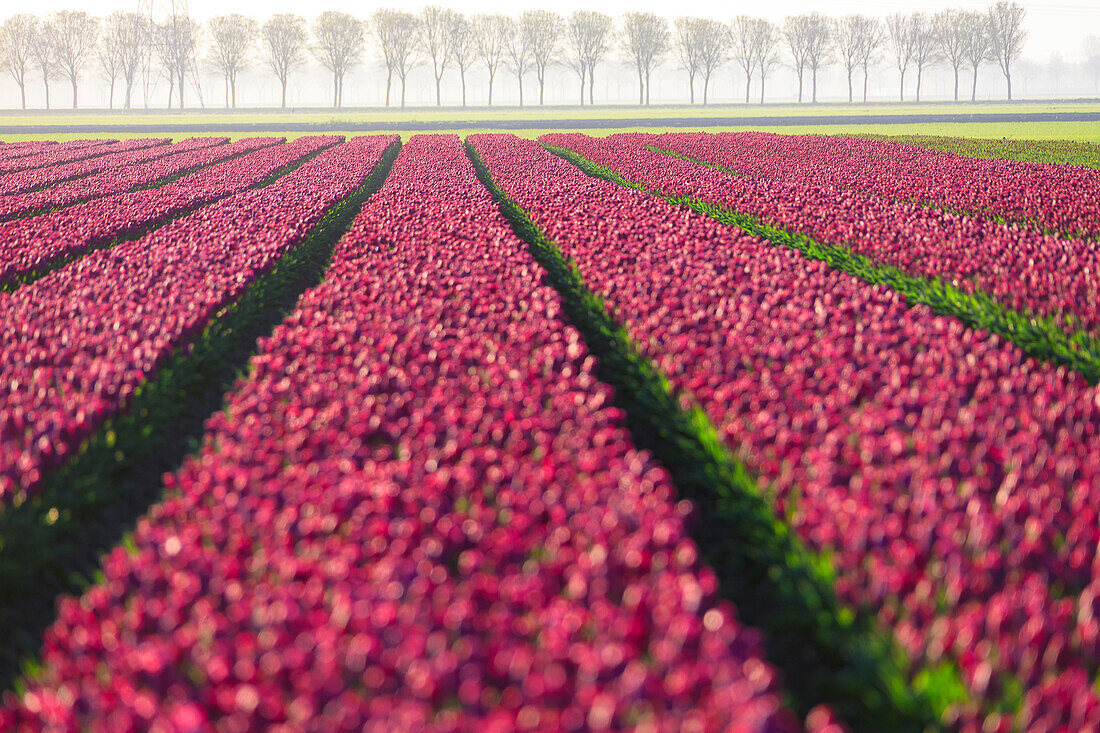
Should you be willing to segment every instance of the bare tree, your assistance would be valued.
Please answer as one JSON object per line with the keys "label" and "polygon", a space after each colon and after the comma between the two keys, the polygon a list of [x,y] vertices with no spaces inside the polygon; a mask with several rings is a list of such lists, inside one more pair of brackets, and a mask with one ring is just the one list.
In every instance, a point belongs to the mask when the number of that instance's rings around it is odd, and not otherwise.
{"label": "bare tree", "polygon": [[72,107],[77,109],[78,79],[95,50],[98,38],[99,28],[98,21],[87,12],[81,11],[63,10],[53,14],[50,20],[51,37],[55,47],[57,65],[62,75],[70,81],[72,89]]}
{"label": "bare tree", "polygon": [[[115,73],[124,83],[124,108],[130,109],[134,81],[146,57],[149,37],[147,18],[135,12],[124,12],[116,11],[106,18],[100,44],[101,66],[109,59],[114,68]],[[114,78],[112,77],[111,99],[113,105],[113,96]]]}
{"label": "bare tree", "polygon": [[424,7],[420,14],[420,34],[422,49],[431,62],[435,84],[437,106],[441,106],[441,80],[451,56],[450,43],[452,39],[451,28],[455,21],[457,14],[454,10],[437,6],[431,5]]}
{"label": "bare tree", "polygon": [[989,19],[985,13],[973,11],[963,13],[963,19],[966,29],[966,37],[965,56],[971,67],[972,73],[972,102],[976,101],[976,88],[979,68],[982,64],[993,60],[992,51],[992,36],[989,30]]}
{"label": "bare tree", "polygon": [[828,17],[818,12],[813,12],[808,15],[807,63],[811,71],[812,79],[812,102],[817,103],[817,87],[818,71],[831,62],[832,34],[832,25]]}
{"label": "bare tree", "polygon": [[0,50],[4,67],[19,87],[21,99],[21,108],[26,110],[26,84],[28,72],[34,60],[34,38],[38,23],[32,14],[17,14],[7,19],[0,28]]}
{"label": "bare tree", "polygon": [[709,94],[709,85],[714,72],[728,60],[728,51],[729,33],[727,28],[722,22],[706,18],[702,20],[699,30],[699,72],[702,76],[704,84],[703,93],[703,105],[707,105]]}
{"label": "bare tree", "polygon": [[745,104],[749,103],[752,76],[758,63],[757,28],[758,19],[745,15],[739,15],[732,21],[729,31],[729,38],[731,42],[731,55],[734,61],[741,67],[745,74]]}
{"label": "bare tree", "polygon": [[580,104],[584,105],[585,86],[587,80],[590,102],[592,104],[594,80],[594,68],[608,50],[608,37],[612,22],[609,16],[595,11],[585,10],[574,12],[569,18],[566,28],[567,65],[578,74],[580,83]]}
{"label": "bare tree", "polygon": [[419,21],[416,16],[408,12],[390,9],[382,9],[373,14],[373,25],[378,43],[378,49],[387,70],[386,97],[386,107],[390,104],[393,73],[397,72],[402,85],[401,105],[404,106],[405,94],[405,81],[408,73],[414,64],[419,34]]}
{"label": "bare tree", "polygon": [[698,30],[702,19],[689,17],[680,17],[674,21],[673,47],[682,68],[687,72],[689,85],[689,102],[694,105],[694,80],[700,66],[698,37],[700,34]]}
{"label": "bare tree", "polygon": [[188,74],[196,71],[195,54],[198,43],[200,29],[196,21],[185,15],[175,15],[158,26],[157,39],[157,54],[170,79],[169,100],[170,107],[173,87],[178,87],[179,108],[183,110],[185,103],[185,82]]}
{"label": "bare tree", "polygon": [[[869,39],[874,37],[878,20],[858,14],[845,16],[834,23],[833,42],[836,55],[846,73],[848,89],[848,100],[851,104],[854,100],[852,77],[854,70],[861,65],[868,54]],[[866,72],[871,58],[867,58],[866,63],[863,68],[865,77],[864,92],[864,102],[866,102]]]}
{"label": "bare tree", "polygon": [[996,4],[988,10],[989,30],[991,37],[992,54],[1006,79],[1008,100],[1012,100],[1012,89],[1011,68],[1022,52],[1024,43],[1027,37],[1027,32],[1023,25],[1025,10],[1019,3],[999,0]]}
{"label": "bare tree", "polygon": [[451,36],[450,45],[451,56],[460,75],[462,98],[462,106],[466,107],[466,73],[477,57],[477,50],[473,27],[470,21],[462,14],[457,14],[449,31]]}
{"label": "bare tree", "polygon": [[264,23],[261,33],[267,54],[268,64],[281,84],[281,107],[286,108],[287,85],[290,72],[303,62],[308,38],[306,22],[302,17],[292,14],[277,14]]}
{"label": "bare tree", "polygon": [[639,104],[649,104],[650,94],[650,77],[653,69],[659,64],[669,47],[670,36],[666,20],[652,13],[631,12],[624,15],[623,24],[623,43],[626,53],[634,64],[638,74],[639,84]]}
{"label": "bare tree", "polygon": [[941,57],[953,71],[954,83],[954,102],[959,100],[959,69],[966,59],[966,54],[969,38],[969,31],[964,11],[948,9],[936,14],[933,19],[933,26],[936,40]]}
{"label": "bare tree", "polygon": [[589,25],[589,30],[587,54],[587,63],[589,79],[589,103],[594,105],[594,75],[595,69],[611,50],[613,21],[610,16],[596,12],[586,11]]}
{"label": "bare tree", "polygon": [[923,73],[925,69],[941,60],[940,48],[932,19],[925,13],[913,13],[910,20],[910,26],[913,37],[913,61],[917,72],[916,95],[916,101],[919,102]]}
{"label": "bare tree", "polygon": [[507,42],[507,52],[509,63],[517,78],[519,93],[519,107],[523,106],[523,77],[530,69],[532,62],[530,39],[521,29],[518,25],[514,25],[510,36]]}
{"label": "bare tree", "polygon": [[312,52],[321,65],[333,74],[334,109],[340,107],[342,103],[343,81],[348,70],[361,60],[364,41],[364,28],[362,22],[349,14],[333,11],[325,11],[319,15],[313,26],[315,42]]}
{"label": "bare tree", "polygon": [[899,13],[888,16],[886,21],[888,33],[888,40],[890,52],[894,59],[900,74],[899,100],[904,101],[904,80],[906,71],[913,59],[914,49],[914,36],[911,26],[911,16]]}
{"label": "bare tree", "polygon": [[[108,26],[104,36],[97,45],[95,52],[100,70],[109,84],[109,108],[114,109],[115,85],[121,73],[121,60],[117,52],[117,46],[106,41],[106,35],[113,30]],[[120,14],[117,10],[115,14]]]}
{"label": "bare tree", "polygon": [[227,108],[236,106],[236,83],[238,74],[246,67],[250,60],[258,30],[258,25],[253,19],[234,13],[213,18],[209,23],[212,42],[211,53],[211,62],[216,71],[222,75],[225,83],[225,103]]}
{"label": "bare tree", "polygon": [[57,58],[56,45],[53,38],[54,34],[51,22],[40,22],[36,20],[32,40],[32,55],[43,80],[45,95],[45,108],[50,110],[50,80],[57,70]]}
{"label": "bare tree", "polygon": [[1094,35],[1090,35],[1085,38],[1084,45],[1085,66],[1094,83],[1094,90],[1100,93],[1100,37]]}
{"label": "bare tree", "polygon": [[474,16],[473,21],[475,40],[478,58],[486,67],[489,75],[488,96],[488,105],[492,104],[493,87],[496,74],[504,60],[508,49],[509,39],[513,38],[515,34],[514,24],[508,17],[498,14],[483,14]]}
{"label": "bare tree", "polygon": [[760,103],[764,104],[765,94],[765,81],[769,74],[781,65],[781,45],[782,39],[780,29],[773,23],[765,19],[757,19],[754,24],[754,42],[760,79]]}
{"label": "bare tree", "polygon": [[527,36],[532,60],[539,86],[539,104],[543,106],[546,76],[549,66],[556,61],[565,25],[564,19],[559,14],[544,10],[525,10],[520,17],[520,34]]}
{"label": "bare tree", "polygon": [[813,32],[810,26],[810,20],[808,15],[785,17],[783,28],[783,34],[791,57],[792,65],[798,79],[798,103],[803,102],[803,82],[805,70],[808,64],[810,41]]}

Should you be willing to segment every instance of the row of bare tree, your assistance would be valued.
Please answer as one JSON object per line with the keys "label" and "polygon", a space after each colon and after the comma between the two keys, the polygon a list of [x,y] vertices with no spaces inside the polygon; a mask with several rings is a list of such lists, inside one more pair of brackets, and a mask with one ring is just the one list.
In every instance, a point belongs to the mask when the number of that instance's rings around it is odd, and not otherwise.
{"label": "row of bare tree", "polygon": [[856,14],[834,20],[819,12],[787,17],[781,25],[743,14],[727,24],[710,18],[681,17],[671,22],[653,13],[629,12],[616,24],[610,16],[591,10],[576,11],[567,17],[548,10],[528,10],[514,18],[499,14],[464,15],[447,7],[429,6],[415,13],[392,9],[380,9],[367,21],[340,12],[324,11],[311,24],[296,14],[278,14],[261,24],[238,13],[214,17],[204,27],[188,16],[176,16],[157,22],[135,12],[116,12],[101,20],[81,11],[59,11],[42,20],[31,14],[12,15],[0,27],[0,58],[21,91],[22,106],[26,108],[26,84],[35,71],[44,85],[48,109],[50,79],[63,78],[71,83],[73,108],[77,106],[77,80],[94,66],[110,84],[110,106],[114,106],[116,84],[122,86],[123,106],[130,109],[135,88],[143,83],[148,107],[150,85],[160,76],[169,82],[169,107],[175,97],[183,108],[185,81],[197,82],[199,60],[224,79],[226,107],[236,106],[237,78],[246,68],[262,59],[280,83],[284,108],[290,75],[311,56],[331,73],[333,106],[342,106],[344,78],[363,58],[369,36],[386,71],[386,105],[390,105],[395,77],[401,86],[400,105],[405,106],[407,74],[422,63],[433,71],[437,104],[442,104],[441,85],[447,71],[457,72],[466,106],[466,72],[480,64],[488,73],[488,105],[498,72],[506,68],[518,79],[522,107],[524,78],[534,72],[542,105],[548,69],[559,63],[577,75],[580,103],[594,103],[595,70],[616,50],[637,72],[639,104],[650,104],[650,79],[655,68],[670,58],[687,73],[690,102],[695,103],[697,80],[702,82],[702,102],[707,103],[713,73],[732,61],[745,75],[745,102],[749,101],[753,79],[758,79],[761,103],[769,73],[786,63],[798,79],[798,101],[803,102],[804,78],[809,75],[811,98],[816,103],[819,70],[837,62],[847,74],[849,101],[853,101],[853,75],[861,70],[865,102],[870,68],[887,57],[897,66],[901,78],[899,96],[904,101],[906,72],[916,72],[915,96],[919,102],[923,75],[932,65],[944,63],[953,70],[958,101],[960,70],[969,67],[973,75],[971,99],[976,99],[978,67],[995,62],[1006,77],[1008,99],[1012,97],[1012,65],[1020,56],[1026,36],[1023,7],[1011,0],[999,0],[985,12],[948,10],[935,14],[894,14],[884,20]]}

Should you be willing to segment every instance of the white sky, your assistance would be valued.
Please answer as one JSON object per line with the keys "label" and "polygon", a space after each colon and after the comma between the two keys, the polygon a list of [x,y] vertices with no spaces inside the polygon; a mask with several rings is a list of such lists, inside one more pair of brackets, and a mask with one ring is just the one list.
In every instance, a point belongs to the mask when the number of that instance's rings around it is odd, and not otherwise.
{"label": "white sky", "polygon": [[[630,10],[645,10],[667,15],[686,13],[726,20],[740,13],[762,15],[778,22],[786,15],[818,10],[833,16],[854,13],[884,16],[890,13],[917,10],[934,12],[947,6],[981,10],[991,4],[983,0],[835,0],[828,2],[809,0],[770,0],[765,5],[760,2],[701,0],[671,6],[666,0],[614,0],[595,3],[572,0],[434,0],[436,4],[446,5],[465,12],[493,12],[516,13],[527,8],[548,7],[564,13],[580,8],[597,9],[615,16]],[[1028,12],[1027,22],[1030,33],[1024,56],[1045,62],[1056,49],[1068,61],[1081,60],[1083,39],[1090,34],[1100,36],[1100,0],[1020,0]],[[379,6],[401,6],[409,3],[368,0],[314,0],[306,4],[299,0],[184,0],[189,2],[190,12],[200,20],[228,12],[240,12],[261,19],[278,12],[295,12],[309,17],[323,10],[340,10],[366,18]],[[32,9],[39,13],[77,7],[99,15],[118,9],[138,9],[139,0],[36,0],[32,7],[19,0],[0,0],[0,18]],[[154,0],[159,3],[168,3],[172,0]],[[416,2],[415,7],[428,3]]]}

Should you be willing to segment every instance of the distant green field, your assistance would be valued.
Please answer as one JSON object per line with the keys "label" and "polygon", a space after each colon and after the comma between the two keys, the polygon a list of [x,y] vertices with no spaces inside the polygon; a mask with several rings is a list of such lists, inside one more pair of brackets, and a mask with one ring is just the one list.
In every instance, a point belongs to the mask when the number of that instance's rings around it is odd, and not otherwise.
{"label": "distant green field", "polygon": [[[746,126],[720,127],[676,128],[677,131],[697,130],[714,132],[756,129],[785,134],[802,134],[910,136],[914,135],[977,138],[1004,138],[1018,140],[1059,140],[1100,143],[1100,124],[1092,122],[1026,122],[1022,123],[934,123],[855,125],[783,126],[750,127]],[[223,135],[233,138],[263,134],[292,138],[313,133],[301,132],[256,131],[236,134],[212,133],[160,133],[154,132],[132,133],[105,130],[101,135],[122,138],[161,136],[179,138],[200,134]],[[11,142],[30,139],[45,139],[60,140],[94,137],[96,133],[56,133],[54,134],[0,135],[0,140]],[[621,128],[577,130],[597,137],[619,132],[647,131],[653,132],[655,128],[625,127]],[[503,130],[457,127],[446,131],[462,135]],[[525,137],[537,137],[550,131],[545,129],[506,130]],[[361,135],[365,133],[356,130],[323,134]],[[406,139],[419,131],[398,131]]]}

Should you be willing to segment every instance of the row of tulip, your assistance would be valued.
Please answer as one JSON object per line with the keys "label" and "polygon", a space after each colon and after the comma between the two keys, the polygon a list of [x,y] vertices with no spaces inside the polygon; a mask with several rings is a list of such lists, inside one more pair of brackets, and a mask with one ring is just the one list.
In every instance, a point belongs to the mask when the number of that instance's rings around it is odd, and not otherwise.
{"label": "row of tulip", "polygon": [[[58,144],[53,141],[30,140],[0,144],[0,161],[6,161],[25,156],[43,152]],[[71,147],[78,147],[91,144],[102,144],[102,140],[75,140],[64,143]]]}
{"label": "row of tulip", "polygon": [[58,144],[38,153],[0,162],[0,179],[17,172],[44,167],[64,164],[122,151],[135,150],[151,146],[162,146],[168,144],[170,140],[163,138],[137,138],[123,141],[111,140],[99,140],[79,141],[77,145]]}
{"label": "row of tulip", "polygon": [[46,188],[13,195],[0,196],[0,220],[11,219],[119,193],[150,185],[214,163],[281,142],[281,138],[257,137],[243,138],[233,143],[212,145],[205,142],[192,145],[191,141],[205,141],[211,138],[193,138],[171,146],[140,151],[134,159],[104,169],[98,173],[59,183]]}
{"label": "row of tulip", "polygon": [[227,138],[208,138],[199,137],[186,139],[172,145],[168,139],[155,140],[155,144],[149,144],[67,163],[0,175],[0,196],[8,196],[48,188],[57,184],[106,172],[109,173],[182,151],[188,151],[226,143]]}
{"label": "row of tulip", "polygon": [[0,368],[0,505],[35,492],[44,472],[64,462],[107,417],[117,412],[160,362],[205,327],[206,323],[304,235],[329,207],[360,186],[392,139],[385,136],[353,139],[321,154],[270,186],[245,191],[108,250],[100,250],[0,298],[0,327],[4,335]]}
{"label": "row of tulip", "polygon": [[[104,563],[104,580],[78,600],[65,600],[46,640],[41,671],[18,699],[9,694],[0,725],[106,729],[267,730],[610,730],[726,730],[794,730],[798,724],[781,705],[777,678],[760,654],[758,636],[738,624],[730,607],[715,600],[715,577],[697,564],[697,550],[685,531],[692,507],[676,499],[665,472],[634,448],[577,332],[563,322],[561,302],[478,180],[456,136],[417,136],[403,149],[385,187],[370,200],[338,248],[324,284],[304,294],[295,313],[262,344],[249,375],[212,421],[201,453],[168,480],[169,497],[137,525],[130,554],[118,549]],[[839,730],[822,710],[814,717],[820,729]]]}
{"label": "row of tulip", "polygon": [[1032,224],[1042,228],[1090,236],[1100,233],[1100,171],[1085,167],[975,158],[893,142],[843,136],[783,135],[759,132],[706,134],[670,134],[654,136],[654,146],[685,154],[745,175],[792,183],[830,186],[968,212],[990,214],[1008,221]]}
{"label": "row of tulip", "polygon": [[11,285],[38,276],[42,272],[81,255],[92,248],[112,243],[119,238],[158,224],[199,207],[253,187],[275,173],[339,141],[337,136],[305,136],[290,142],[267,147],[186,175],[164,186],[108,196],[41,215],[0,223],[0,238],[6,245],[0,252],[0,285]]}
{"label": "row of tulip", "polygon": [[[602,140],[578,134],[552,134],[541,138],[548,143],[565,147],[655,192],[670,196],[685,197],[724,207],[827,244],[842,245],[857,254],[917,276],[943,280],[966,293],[982,292],[1007,308],[1038,315],[1073,318],[1070,328],[1083,327],[1096,336],[1100,333],[1100,250],[1088,241],[1058,237],[1025,228],[1000,224],[986,217],[971,217],[824,186],[738,176],[646,149],[653,137],[642,134],[615,135]],[[679,148],[690,147],[686,136]]]}
{"label": "row of tulip", "polygon": [[[1015,723],[1032,731],[1100,725],[1100,702],[1090,680],[1100,661],[1100,516],[1100,455],[1093,449],[1100,432],[1100,395],[1077,376],[1027,358],[1002,340],[914,307],[886,288],[874,287],[710,219],[628,188],[592,178],[534,143],[506,135],[473,138],[495,179],[580,269],[591,288],[611,305],[644,354],[660,367],[679,391],[700,403],[728,444],[777,496],[776,505],[810,547],[830,554],[837,572],[836,592],[853,607],[873,609],[907,652],[916,669],[957,664],[969,698],[948,713],[963,729],[1009,730]],[[1015,720],[996,709],[1021,707]]]}
{"label": "row of tulip", "polygon": [[895,142],[975,158],[995,158],[1014,161],[1082,166],[1096,169],[1100,168],[1100,145],[1090,142],[1066,140],[1016,140],[1004,138],[967,138],[933,135],[878,135],[876,139],[886,139]]}

